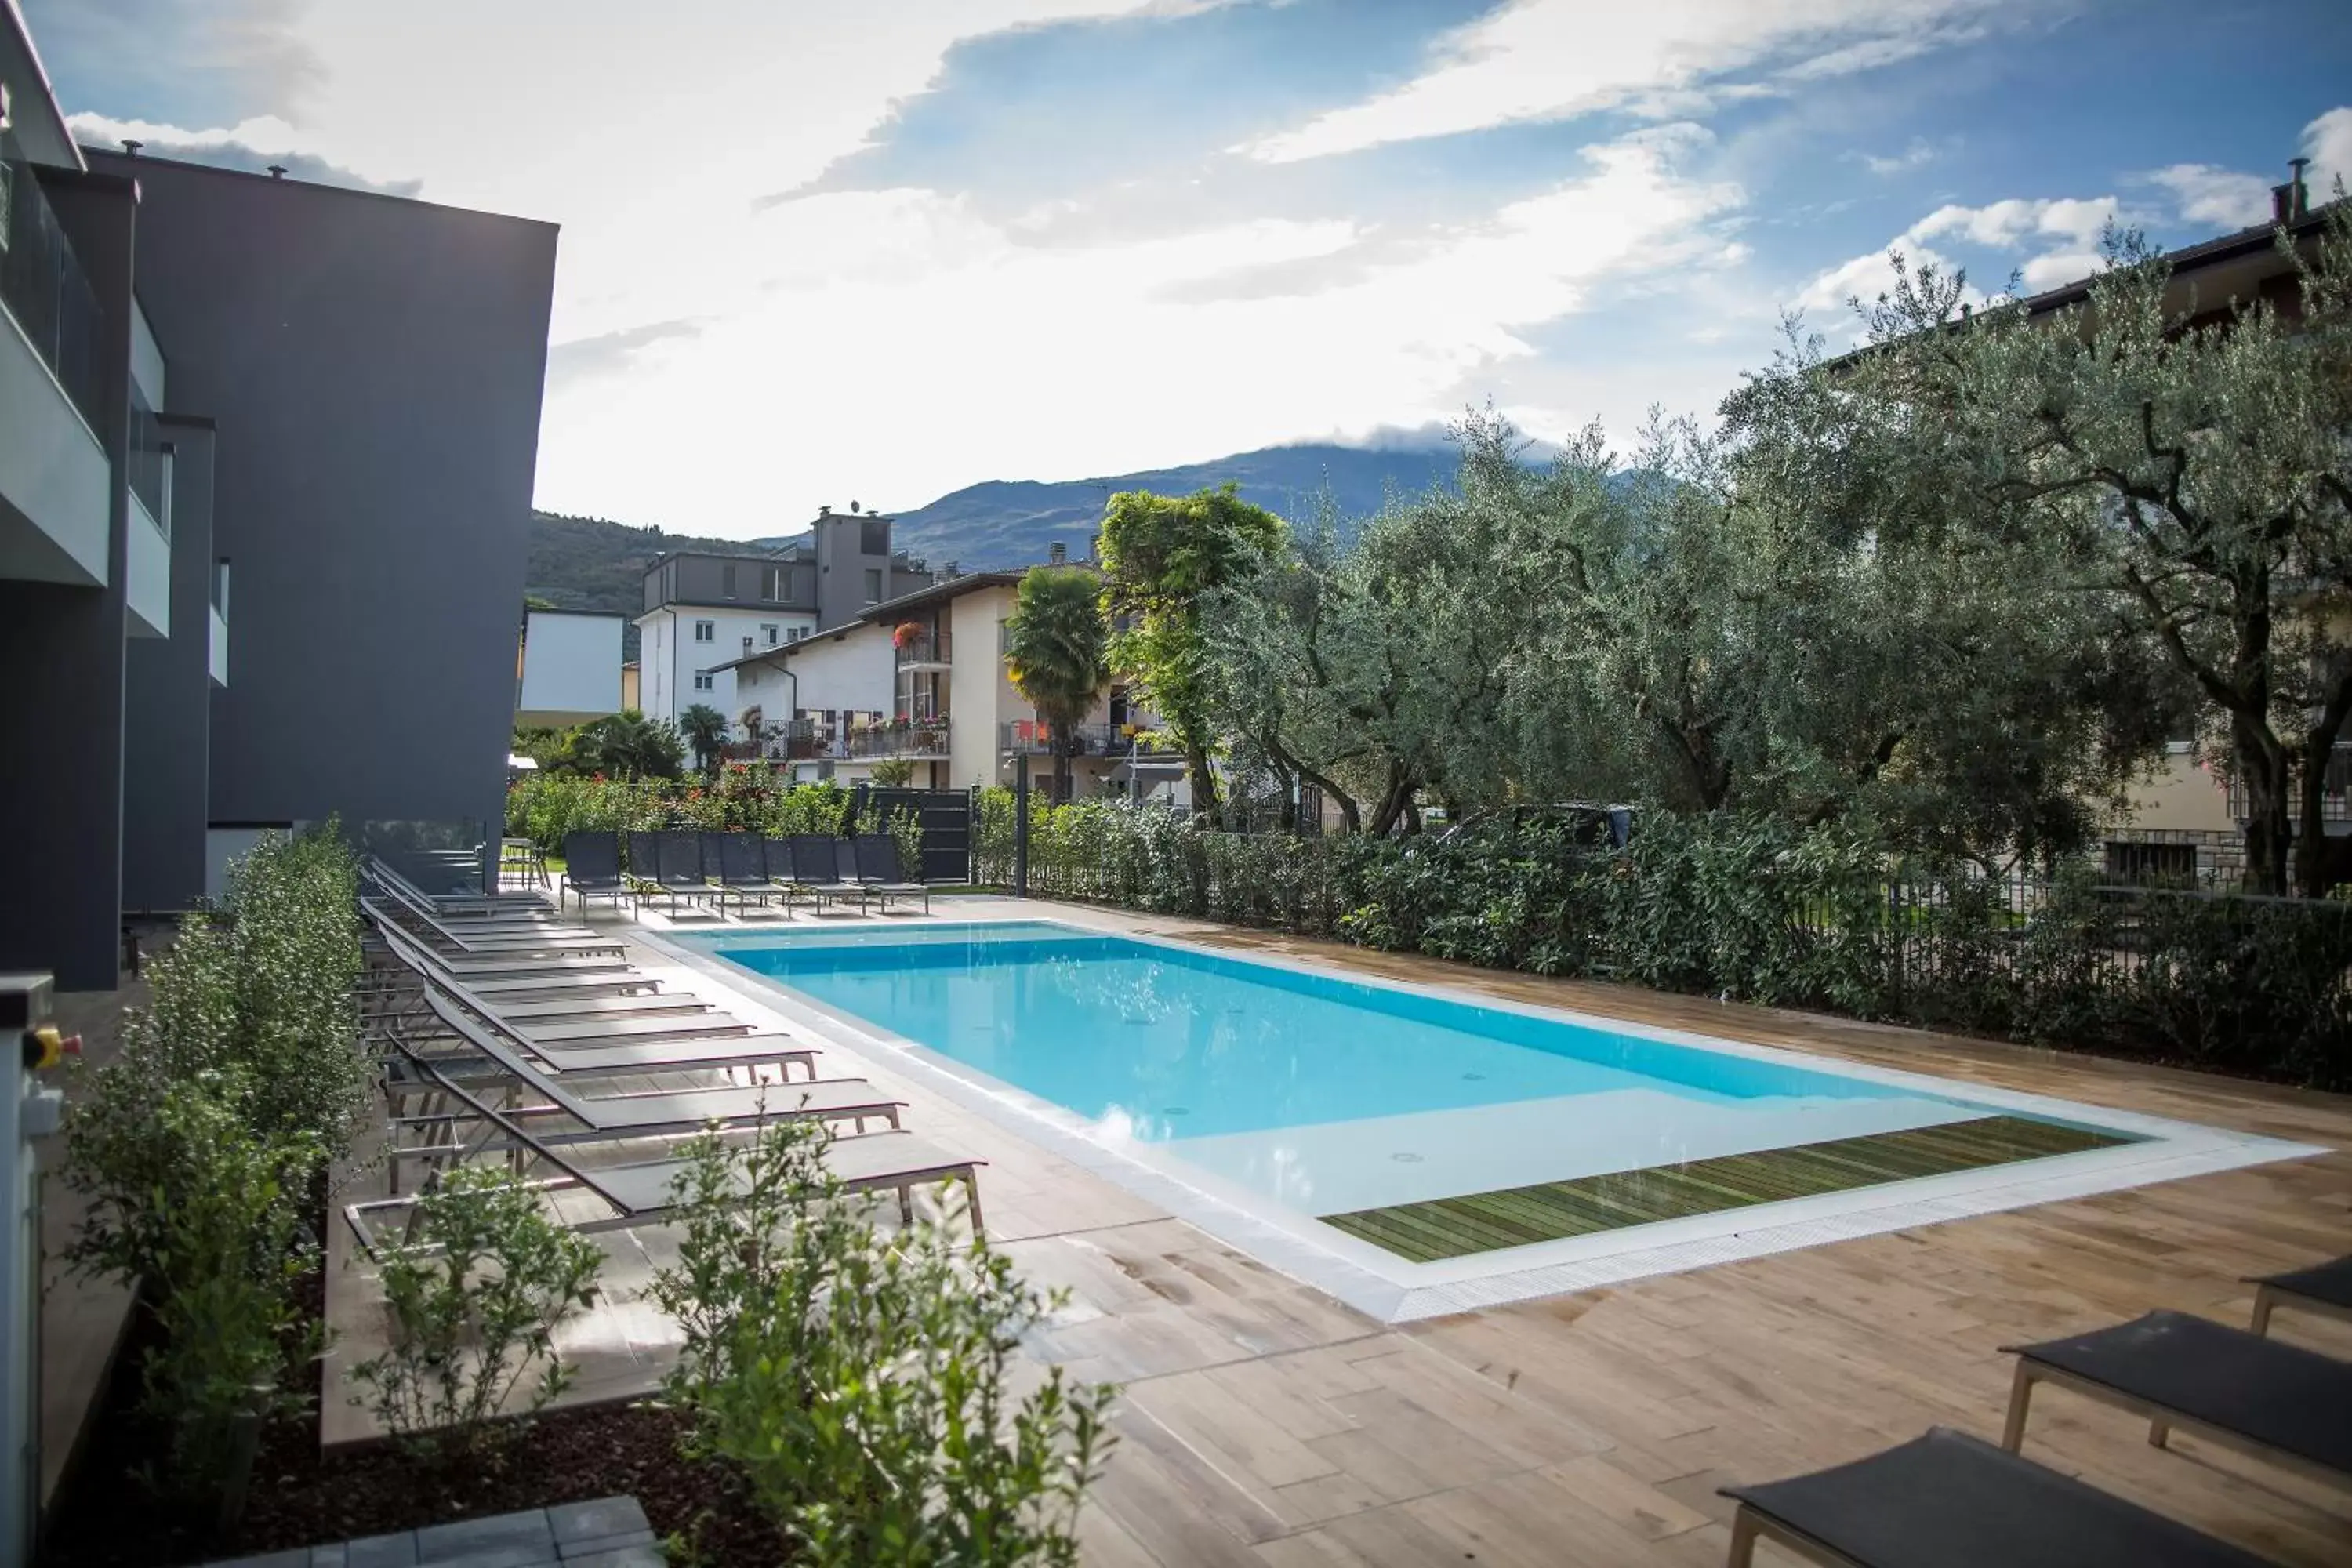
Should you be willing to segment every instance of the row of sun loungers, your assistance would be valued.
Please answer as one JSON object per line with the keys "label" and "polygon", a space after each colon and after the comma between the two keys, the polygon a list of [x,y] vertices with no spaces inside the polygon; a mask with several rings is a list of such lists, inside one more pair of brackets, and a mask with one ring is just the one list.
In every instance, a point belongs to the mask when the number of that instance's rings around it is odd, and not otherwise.
{"label": "row of sun loungers", "polygon": [[[378,962],[369,996],[370,1037],[381,1054],[393,1121],[386,1197],[349,1205],[345,1216],[365,1249],[377,1250],[387,1217],[414,1211],[414,1194],[403,1194],[404,1173],[420,1165],[435,1174],[461,1161],[496,1155],[523,1171],[544,1171],[549,1192],[581,1192],[602,1201],[603,1213],[571,1221],[583,1231],[660,1222],[671,1210],[676,1141],[711,1130],[740,1131],[782,1120],[821,1121],[830,1131],[826,1164],[850,1192],[895,1194],[902,1215],[911,1218],[916,1191],[940,1183],[961,1184],[974,1232],[982,1226],[975,1161],[929,1145],[899,1126],[903,1105],[862,1079],[825,1077],[816,1047],[797,1036],[762,1031],[628,965],[623,944],[551,914],[449,904],[373,863],[361,906],[375,935]],[[613,1093],[615,1079],[656,1085]]]}
{"label": "row of sun loungers", "polygon": [[893,902],[919,900],[929,913],[929,888],[901,864],[896,842],[887,834],[874,833],[842,840],[818,834],[768,838],[750,832],[670,831],[627,833],[627,868],[621,866],[621,834],[576,831],[564,842],[567,870],[562,897],[577,897],[584,912],[590,900],[664,900],[673,914],[681,901],[714,907],[722,914],[731,900],[740,915],[752,905],[781,909],[788,920],[794,901],[807,901],[821,914],[828,905],[855,900],[862,911],[877,900],[886,913]]}
{"label": "row of sun loungers", "polygon": [[2148,1420],[2150,1443],[2161,1448],[2177,1428],[2333,1482],[2352,1482],[2352,1364],[2267,1337],[2273,1315],[2282,1307],[2352,1319],[2352,1257],[2257,1280],[2252,1327],[2243,1330],[2178,1311],[2159,1311],[2082,1335],[2010,1349],[2018,1361],[2000,1447],[1939,1427],[1911,1442],[1844,1466],[1780,1482],[1724,1489],[1737,1503],[1729,1568],[1748,1568],[1759,1541],[1769,1540],[1814,1562],[1851,1568],[1944,1568],[1995,1563],[2004,1568],[2253,1568],[2264,1559],[2021,1457],[2033,1390],[2056,1385]]}

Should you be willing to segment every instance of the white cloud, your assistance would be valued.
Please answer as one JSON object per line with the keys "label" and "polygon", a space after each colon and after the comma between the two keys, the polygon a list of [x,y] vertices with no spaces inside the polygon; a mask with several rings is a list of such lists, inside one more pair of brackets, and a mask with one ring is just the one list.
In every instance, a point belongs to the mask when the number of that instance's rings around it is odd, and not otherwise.
{"label": "white cloud", "polygon": [[1855,154],[1872,174],[1885,176],[1906,172],[1924,165],[1937,157],[1937,150],[1923,139],[1914,139],[1902,153],[1893,155]]}
{"label": "white cloud", "polygon": [[2105,265],[2105,258],[2095,251],[2060,251],[2039,256],[2026,262],[2021,270],[2021,283],[2028,292],[2037,293],[2083,280],[2103,270]]}
{"label": "white cloud", "polygon": [[2265,222],[2271,213],[2270,183],[2256,175],[2231,171],[2211,163],[2179,163],[2150,172],[2146,178],[2171,192],[2181,221],[2233,229]]}
{"label": "white cloud", "polygon": [[2352,107],[2336,107],[2317,117],[2306,126],[2303,137],[2303,152],[2314,161],[2306,175],[2315,199],[2325,199],[2339,178],[2352,188]]}
{"label": "white cloud", "polygon": [[1762,82],[1717,83],[1712,78],[1811,51],[1779,67],[1779,80],[1791,85],[1874,68],[1976,35],[1952,19],[1987,8],[1981,0],[1656,0],[1637,5],[1597,7],[1588,0],[1517,0],[1441,39],[1424,73],[1391,92],[1319,116],[1301,127],[1252,143],[1246,151],[1269,161],[1283,162],[1348,153],[1384,143],[1464,132],[1510,122],[1560,119],[1599,109],[1622,107],[1678,114],[1694,113],[1711,93],[1751,94],[1773,89]]}
{"label": "white cloud", "polygon": [[[738,454],[775,450],[797,470],[829,473],[831,489],[913,504],[982,476],[1048,476],[1154,466],[1324,432],[1451,418],[1494,368],[1534,360],[1528,330],[1588,307],[1601,283],[1723,250],[1707,222],[1738,201],[1737,188],[1689,182],[1674,172],[1673,138],[1650,135],[1590,148],[1588,174],[1317,292],[1268,297],[1213,292],[1179,301],[1187,286],[1242,268],[1326,254],[1346,237],[1328,225],[1266,221],[1094,249],[1027,247],[960,201],[926,191],[824,194],[781,205],[760,217],[752,242],[762,255],[790,258],[775,287],[723,322],[555,395],[544,437],[542,503],[743,535],[765,530],[828,491],[804,488],[763,516],[743,516],[740,462],[644,462],[645,452]],[[1631,419],[1638,407],[1600,411]]]}
{"label": "white cloud", "polygon": [[1913,226],[1906,235],[1916,241],[1957,236],[1992,248],[2013,248],[2038,236],[2052,236],[2069,241],[2078,249],[2095,246],[2106,225],[2117,217],[2121,206],[2113,195],[2088,199],[2007,199],[1979,207],[1946,204]]}

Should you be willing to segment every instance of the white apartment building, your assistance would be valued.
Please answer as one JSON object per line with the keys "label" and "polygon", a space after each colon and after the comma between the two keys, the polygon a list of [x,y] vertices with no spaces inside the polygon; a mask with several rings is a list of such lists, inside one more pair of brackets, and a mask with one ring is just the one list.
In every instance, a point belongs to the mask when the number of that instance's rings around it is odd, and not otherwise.
{"label": "white apartment building", "polygon": [[733,719],[741,708],[734,668],[748,656],[788,646],[820,631],[852,624],[868,607],[935,581],[926,563],[892,550],[890,519],[855,511],[838,514],[824,509],[807,534],[771,551],[728,554],[681,552],[659,556],[645,574],[641,613],[635,619],[640,632],[638,704],[648,717],[676,721],[689,707],[701,702]]}
{"label": "white apartment building", "polygon": [[[961,575],[876,605],[852,624],[771,651],[757,648],[720,673],[734,679],[731,720],[759,738],[762,755],[790,767],[795,781],[863,779],[880,760],[914,763],[916,786],[955,789],[1013,782],[1016,757],[1028,756],[1033,787],[1050,788],[1055,738],[1006,675],[1003,646],[1021,573],[993,572]],[[1071,788],[1076,796],[1181,788],[1179,766],[1146,748],[1155,721],[1114,685],[1078,728]]]}

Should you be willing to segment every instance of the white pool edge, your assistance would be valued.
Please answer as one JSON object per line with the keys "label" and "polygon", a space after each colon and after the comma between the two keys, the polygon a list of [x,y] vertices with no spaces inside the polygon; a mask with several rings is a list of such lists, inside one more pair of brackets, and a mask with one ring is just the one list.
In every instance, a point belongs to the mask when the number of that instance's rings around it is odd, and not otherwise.
{"label": "white pool edge", "polygon": [[[2305,1144],[1558,1007],[1526,1005],[1459,985],[1408,984],[1274,955],[1241,954],[1177,937],[1066,920],[1055,914],[960,915],[912,928],[1040,922],[1402,992],[1925,1091],[1941,1098],[2139,1134],[2147,1142],[1764,1205],[1416,1265],[1138,1142],[1106,1142],[1094,1124],[1063,1108],[806,996],[767,976],[641,927],[635,935],[679,962],[730,985],[755,985],[761,1003],[815,1037],[886,1060],[932,1092],[1152,1203],[1274,1268],[1390,1324],[1491,1307],[1895,1231],[2331,1152]],[[673,934],[744,940],[799,934],[810,928],[779,923]]]}

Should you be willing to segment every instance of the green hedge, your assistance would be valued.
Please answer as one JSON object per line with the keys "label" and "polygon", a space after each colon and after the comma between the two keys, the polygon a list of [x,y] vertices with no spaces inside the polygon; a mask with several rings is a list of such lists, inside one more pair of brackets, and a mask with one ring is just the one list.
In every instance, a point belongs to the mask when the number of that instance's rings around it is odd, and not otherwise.
{"label": "green hedge", "polygon": [[576,831],[621,831],[684,828],[756,831],[780,837],[800,833],[836,834],[851,802],[848,791],[833,782],[796,784],[778,782],[765,764],[729,763],[716,779],[623,780],[551,773],[525,775],[509,786],[504,827],[509,837],[528,837],[545,849],[560,852],[567,834]]}
{"label": "green hedge", "polygon": [[[1032,801],[1031,892],[1273,929],[1499,968],[1592,978],[2159,1060],[2328,1089],[2352,1089],[2352,905],[2098,887],[2085,868],[2044,880],[1988,879],[1975,867],[1903,857],[1842,826],[1805,830],[1771,818],[1652,816],[1624,852],[1580,846],[1554,826],[1496,827],[1451,837],[1299,839],[1214,833],[1167,813],[1094,801],[1052,809]],[[978,855],[983,880],[1011,881],[1013,811],[1009,794],[983,795]]]}

